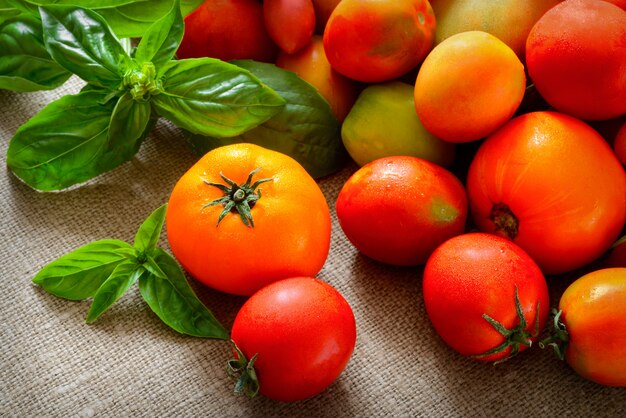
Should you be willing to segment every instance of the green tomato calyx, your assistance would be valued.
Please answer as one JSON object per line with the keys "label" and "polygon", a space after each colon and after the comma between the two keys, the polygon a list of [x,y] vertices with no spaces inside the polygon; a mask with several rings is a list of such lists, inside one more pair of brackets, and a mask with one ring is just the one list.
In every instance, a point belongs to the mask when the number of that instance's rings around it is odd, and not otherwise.
{"label": "green tomato calyx", "polygon": [[538,337],[539,333],[539,321],[540,301],[537,302],[534,327],[533,332],[527,331],[527,322],[519,298],[517,285],[515,285],[515,305],[519,323],[517,326],[511,329],[506,328],[503,324],[488,315],[485,313],[481,316],[500,333],[504,337],[504,341],[499,345],[481,354],[473,356],[471,358],[480,359],[492,355],[502,353],[511,348],[510,353],[505,357],[494,362],[494,364],[499,364],[517,355],[520,351],[520,347],[523,345],[528,347],[532,347],[532,338]]}
{"label": "green tomato calyx", "polygon": [[543,349],[550,345],[553,349],[555,354],[560,360],[564,360],[564,353],[569,341],[569,336],[565,324],[561,320],[562,311],[554,309],[551,311],[553,318],[553,323],[551,332],[549,336],[538,343],[539,347]]}
{"label": "green tomato calyx", "polygon": [[244,394],[250,398],[255,397],[259,390],[259,382],[254,367],[254,363],[257,359],[258,353],[252,356],[249,361],[233,340],[230,340],[232,347],[236,354],[236,358],[229,360],[227,364],[227,369],[229,376],[236,380],[234,391],[237,395]]}
{"label": "green tomato calyx", "polygon": [[254,222],[252,216],[251,209],[261,197],[261,189],[257,189],[259,185],[273,180],[272,178],[266,178],[257,180],[251,184],[252,178],[261,168],[260,167],[250,172],[245,183],[240,185],[231,180],[220,172],[220,176],[226,184],[215,183],[203,180],[205,184],[218,188],[224,193],[223,197],[214,200],[204,205],[203,208],[211,206],[220,205],[224,207],[218,218],[217,223],[218,227],[222,219],[230,212],[237,212],[246,227],[254,227]]}

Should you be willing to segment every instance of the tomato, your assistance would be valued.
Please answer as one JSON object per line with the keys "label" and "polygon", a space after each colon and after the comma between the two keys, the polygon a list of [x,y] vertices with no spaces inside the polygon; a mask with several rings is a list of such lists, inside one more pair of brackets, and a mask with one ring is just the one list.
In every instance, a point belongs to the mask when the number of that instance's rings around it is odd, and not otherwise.
{"label": "tomato", "polygon": [[278,52],[278,48],[268,34],[264,23],[262,5],[256,0],[207,0],[185,18],[185,31],[177,53],[178,58],[212,57],[228,61],[236,59],[250,59],[266,62],[273,62]]}
{"label": "tomato", "polygon": [[478,0],[438,0],[430,2],[437,19],[435,44],[439,44],[445,39],[455,34],[467,31],[483,31],[492,34],[509,46],[523,62],[525,58],[525,46],[527,37],[532,27],[541,16],[554,5],[558,4],[562,0],[526,0],[522,2],[515,0],[489,1]]}
{"label": "tomato", "polygon": [[413,156],[422,158],[445,167],[452,165],[455,155],[455,144],[440,140],[426,130],[415,112],[415,106],[412,85],[398,81],[392,81],[368,86],[361,92],[342,125],[341,134],[343,144],[354,161],[361,166],[378,158],[397,155]]}
{"label": "tomato", "polygon": [[322,39],[319,35],[314,35],[308,44],[297,52],[292,54],[281,52],[276,60],[276,66],[292,71],[309,83],[313,85],[328,102],[333,112],[339,121],[343,121],[357,98],[359,91],[358,83],[338,73],[332,68],[325,55]]}
{"label": "tomato", "polygon": [[560,111],[582,119],[599,120],[614,118],[626,113],[626,28],[626,12],[615,5],[604,1],[592,0],[568,0],[557,5],[544,14],[533,27],[528,36],[526,48],[526,61],[529,75],[538,91],[549,104]]}
{"label": "tomato", "polygon": [[480,31],[469,31],[456,34],[446,39],[434,48],[422,63],[415,82],[414,90],[415,108],[420,119],[426,129],[440,139],[456,143],[468,142],[480,139],[490,134],[509,120],[518,108],[523,98],[526,86],[524,67],[511,48],[491,34]]}
{"label": "tomato", "polygon": [[334,9],[326,25],[323,38],[324,45],[328,59],[335,70],[350,78],[367,83],[386,81],[396,78],[408,72],[420,63],[432,47],[435,29],[435,17],[427,0],[398,0],[390,1],[368,0],[342,0]]}
{"label": "tomato", "polygon": [[552,340],[558,352],[578,374],[585,378],[600,384],[611,386],[626,386],[626,268],[607,268],[588,273],[573,282],[562,295],[559,304],[560,313],[555,317],[556,333]]}
{"label": "tomato", "polygon": [[335,381],[345,368],[354,349],[356,338],[355,320],[351,307],[339,292],[328,284],[314,278],[298,277],[276,282],[260,290],[248,299],[237,314],[233,324],[231,338],[246,359],[251,359],[256,356],[253,364],[260,388],[258,392],[269,398],[282,401],[294,401],[306,399],[323,391]]}
{"label": "tomato", "polygon": [[549,297],[547,283],[540,269],[527,253],[509,240],[490,234],[476,232],[457,236],[450,239],[436,249],[426,263],[423,276],[423,294],[426,311],[435,330],[448,345],[462,355],[483,361],[501,361],[529,347],[544,327],[547,320],[549,308]]}
{"label": "tomato", "polygon": [[264,0],[263,5],[263,13],[265,25],[270,36],[283,51],[291,54],[298,51],[308,44],[315,29],[315,10],[311,0]]}
{"label": "tomato", "polygon": [[613,149],[619,161],[624,165],[626,165],[626,121],[624,121],[615,136],[613,144]]}
{"label": "tomato", "polygon": [[336,212],[341,228],[351,243],[364,255],[381,262],[396,265],[422,265],[434,249],[445,240],[464,231],[467,214],[467,198],[462,184],[452,173],[440,166],[420,158],[407,156],[393,156],[378,159],[363,166],[348,179],[340,191],[336,203]]}
{"label": "tomato", "polygon": [[[189,274],[204,284],[221,291],[241,295],[249,295],[273,281],[300,275],[313,276],[321,270],[329,251],[331,226],[329,209],[321,189],[300,164],[286,155],[251,144],[236,144],[217,148],[207,153],[179,179],[170,196],[166,216],[167,235],[172,252]],[[251,208],[246,216],[245,201]],[[231,181],[235,186],[228,186]],[[241,215],[236,211],[241,208]]]}
{"label": "tomato", "polygon": [[530,254],[546,274],[557,274],[576,269],[594,260],[608,250],[620,233],[626,220],[626,173],[607,142],[593,129],[578,119],[554,112],[532,112],[513,119],[483,142],[468,169],[467,186],[471,214],[477,227],[482,231],[502,235],[512,240]]}

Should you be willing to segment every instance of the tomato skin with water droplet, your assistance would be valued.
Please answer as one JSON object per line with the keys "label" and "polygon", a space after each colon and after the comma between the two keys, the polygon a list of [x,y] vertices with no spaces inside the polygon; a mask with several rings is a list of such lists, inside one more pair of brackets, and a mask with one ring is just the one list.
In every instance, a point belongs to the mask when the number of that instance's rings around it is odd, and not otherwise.
{"label": "tomato skin with water droplet", "polygon": [[[464,356],[477,356],[502,344],[505,339],[482,315],[487,314],[509,330],[521,324],[516,310],[515,293],[516,287],[526,324],[525,331],[535,336],[535,325],[540,333],[545,326],[550,306],[547,283],[541,271],[533,260],[519,247],[507,239],[486,233],[468,233],[450,239],[437,248],[426,263],[423,278],[423,294],[426,311],[435,330],[449,346]],[[511,346],[500,353],[478,358],[483,361],[496,361],[504,359],[511,354]],[[519,345],[520,352],[527,349],[526,345]],[[530,340],[535,341],[538,334]]]}
{"label": "tomato skin with water droplet", "polygon": [[452,173],[440,166],[420,158],[405,156],[394,156],[377,159],[363,166],[347,180],[337,198],[336,211],[342,229],[346,236],[361,253],[380,262],[396,265],[419,265],[424,263],[432,251],[445,240],[464,231],[467,214],[467,198],[462,184]]}

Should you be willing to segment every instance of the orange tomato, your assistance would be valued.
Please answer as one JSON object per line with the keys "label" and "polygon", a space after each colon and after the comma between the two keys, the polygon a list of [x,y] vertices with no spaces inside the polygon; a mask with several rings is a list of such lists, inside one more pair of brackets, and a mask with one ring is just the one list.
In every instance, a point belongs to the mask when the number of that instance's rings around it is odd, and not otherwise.
{"label": "orange tomato", "polygon": [[567,115],[546,111],[525,114],[512,120],[482,143],[469,168],[467,186],[471,212],[475,223],[480,230],[508,237],[529,253],[546,274],[558,274],[584,266],[597,258],[609,249],[620,233],[626,220],[626,173],[607,142],[587,124]]}
{"label": "orange tomato", "polygon": [[414,87],[415,107],[421,121],[426,129],[440,139],[458,143],[478,140],[493,132],[511,118],[521,103],[525,90],[525,79],[524,67],[511,48],[494,36],[483,31],[468,31],[451,36],[435,47],[424,61],[418,73]]}
{"label": "orange tomato", "polygon": [[303,79],[313,85],[328,102],[338,120],[343,121],[349,112],[359,93],[359,84],[335,71],[331,66],[326,57],[321,36],[314,35],[309,44],[294,54],[280,53],[276,61],[277,66],[294,72]]}
{"label": "orange tomato", "polygon": [[567,288],[560,299],[559,308],[561,312],[560,319],[567,333],[565,349],[563,353],[566,361],[579,375],[602,385],[615,386],[626,386],[626,268],[610,268],[593,271],[579,278]]}
{"label": "orange tomato", "polygon": [[[208,286],[224,292],[241,295],[250,295],[262,287],[277,280],[297,276],[315,276],[321,269],[329,252],[331,223],[328,205],[318,185],[299,163],[286,155],[251,144],[236,144],[217,148],[207,153],[180,178],[170,196],[166,217],[166,227],[169,244],[174,255],[191,276]],[[246,215],[244,200],[251,209]],[[230,202],[240,202],[241,206],[237,206]],[[243,214],[237,212],[240,207]]]}

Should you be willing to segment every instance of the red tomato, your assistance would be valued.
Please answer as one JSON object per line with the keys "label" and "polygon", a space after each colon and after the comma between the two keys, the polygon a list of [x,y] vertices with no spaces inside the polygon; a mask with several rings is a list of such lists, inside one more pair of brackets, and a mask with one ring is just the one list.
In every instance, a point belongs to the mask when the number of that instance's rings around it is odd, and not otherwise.
{"label": "red tomato", "polygon": [[[564,292],[559,303],[560,314],[555,319],[557,324],[555,336],[553,340],[558,352],[579,375],[602,385],[615,386],[626,386],[626,268],[609,268],[591,272],[574,281]],[[542,341],[543,346],[548,341]]]}
{"label": "red tomato", "polygon": [[[544,276],[534,261],[520,248],[509,240],[491,234],[479,233],[470,233],[451,238],[434,251],[426,264],[423,276],[423,293],[425,308],[435,330],[449,346],[464,356],[469,356],[484,361],[501,361],[529,347],[545,326],[549,309],[549,294]],[[503,328],[499,331],[496,322]]]}
{"label": "red tomato", "polygon": [[397,0],[391,1],[369,0],[341,0],[334,9],[326,25],[323,40],[328,59],[335,70],[350,78],[364,82],[379,82],[393,79],[403,75],[418,65],[425,57],[432,47],[435,30],[435,17],[428,0]]}
{"label": "red tomato", "polygon": [[337,217],[345,235],[355,247],[365,255],[381,262],[397,265],[414,265],[423,264],[434,249],[445,240],[464,231],[467,214],[467,198],[462,184],[453,174],[442,167],[417,157],[395,156],[377,159],[363,166],[349,178],[339,193],[336,204]]}
{"label": "red tomato", "polygon": [[191,276],[208,286],[224,292],[241,295],[250,295],[262,287],[276,280],[302,275],[313,276],[320,271],[328,255],[331,229],[330,213],[325,197],[317,184],[299,163],[286,155],[251,144],[235,144],[217,148],[207,153],[179,179],[170,196],[166,216],[167,237],[173,254]]}
{"label": "red tomato", "polygon": [[514,118],[484,141],[475,156],[468,171],[467,186],[470,208],[475,223],[480,230],[508,237],[521,247],[533,258],[546,274],[556,274],[576,269],[596,259],[610,248],[620,233],[626,220],[626,173],[607,142],[588,125],[572,117],[554,112],[533,112]]}
{"label": "red tomato", "polygon": [[347,365],[355,346],[356,330],[354,315],[348,303],[336,289],[318,279],[301,277],[282,280],[267,286],[250,297],[237,314],[232,329],[232,339],[247,360],[256,356],[253,366],[260,386],[259,392],[269,398],[282,401],[294,401],[306,399],[323,391],[337,379]]}
{"label": "red tomato", "polygon": [[263,5],[263,14],[266,27],[270,36],[283,51],[291,54],[298,51],[308,44],[315,29],[315,10],[311,0],[264,0]]}
{"label": "red tomato", "polygon": [[185,29],[183,38],[177,53],[179,58],[213,57],[227,61],[238,59],[251,59],[266,62],[273,62],[279,50],[268,34],[264,25],[262,5],[256,0],[207,0],[185,18]]}
{"label": "red tomato", "polygon": [[604,1],[594,0],[569,0],[560,3],[549,10],[538,20],[528,35],[526,47],[526,61],[529,75],[538,91],[548,103],[558,110],[582,119],[595,120],[609,119],[626,113],[626,12],[615,5]]}

